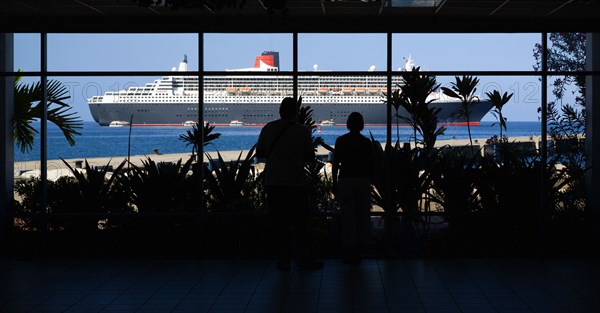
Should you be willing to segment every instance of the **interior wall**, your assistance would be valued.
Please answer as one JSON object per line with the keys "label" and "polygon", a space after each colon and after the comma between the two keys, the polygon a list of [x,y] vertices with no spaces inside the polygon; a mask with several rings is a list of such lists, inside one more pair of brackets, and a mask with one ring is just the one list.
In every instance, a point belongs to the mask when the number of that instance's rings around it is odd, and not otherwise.
{"label": "interior wall", "polygon": [[[0,136],[3,136],[0,140],[0,240],[1,243],[5,237],[5,233],[9,223],[8,213],[13,202],[13,186],[14,150],[12,136],[13,93],[14,89],[14,77],[0,76]],[[9,72],[13,72],[13,47],[14,37],[12,33],[0,33],[0,73]]]}
{"label": "interior wall", "polygon": [[[600,236],[600,195],[597,191],[600,184],[600,170],[593,170],[594,165],[600,165],[600,109],[596,110],[594,108],[596,99],[600,101],[600,76],[586,76],[586,155],[587,165],[591,167],[586,174],[586,210],[589,214],[588,218],[592,219],[592,231],[596,236]],[[586,36],[586,71],[600,71],[600,33],[588,33]],[[598,126],[594,130],[593,126],[594,124]],[[599,147],[595,150],[594,146]]]}

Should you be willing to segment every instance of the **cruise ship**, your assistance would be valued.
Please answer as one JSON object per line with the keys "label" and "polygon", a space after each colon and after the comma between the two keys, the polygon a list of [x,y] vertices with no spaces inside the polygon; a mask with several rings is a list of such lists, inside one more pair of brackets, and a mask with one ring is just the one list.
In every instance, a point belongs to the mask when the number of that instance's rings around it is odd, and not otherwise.
{"label": "cruise ship", "polygon": [[[204,121],[217,126],[261,126],[268,122],[279,118],[278,109],[282,99],[293,94],[293,77],[288,75],[235,75],[235,72],[279,72],[279,52],[265,51],[255,59],[254,67],[228,70],[232,75],[205,77],[203,98],[204,108]],[[94,120],[102,126],[131,121],[132,126],[181,126],[190,125],[198,120],[198,77],[177,75],[188,70],[187,56],[177,67],[172,69],[173,75],[163,77],[145,85],[115,92],[110,92],[88,99],[88,104]],[[310,75],[298,76],[298,91],[304,105],[308,105],[314,110],[313,117],[317,124],[330,125],[345,125],[346,118],[352,112],[359,112],[363,115],[365,124],[374,126],[386,124],[386,113],[385,96],[387,79],[385,75],[369,76],[327,76],[315,65]],[[466,119],[456,113],[460,107],[460,102],[446,96],[440,91],[431,94],[428,99],[436,99],[430,105],[441,109],[438,116],[440,124],[462,126],[466,125]],[[479,125],[481,118],[493,107],[489,101],[482,101],[473,107],[470,117],[470,125]],[[405,70],[411,70],[415,64],[410,56],[405,62]],[[394,75],[393,87],[400,82],[400,75]],[[407,112],[401,108],[397,115],[408,116]],[[375,67],[371,66],[368,71],[375,71]]]}

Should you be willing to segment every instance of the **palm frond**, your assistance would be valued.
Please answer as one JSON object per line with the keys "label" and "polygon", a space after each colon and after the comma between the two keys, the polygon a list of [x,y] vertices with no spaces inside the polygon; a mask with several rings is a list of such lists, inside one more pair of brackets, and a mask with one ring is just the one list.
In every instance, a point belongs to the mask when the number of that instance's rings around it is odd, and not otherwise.
{"label": "palm frond", "polygon": [[[14,128],[13,137],[18,147],[22,152],[26,152],[32,149],[36,132],[31,124],[34,120],[42,118],[43,112],[42,102],[43,102],[42,86],[40,81],[30,84],[24,84],[16,81],[14,90],[15,98],[13,121]],[[75,136],[82,134],[78,131],[83,125],[81,119],[73,109],[65,100],[69,99],[68,90],[60,81],[54,80],[50,80],[47,84],[47,104],[47,119],[61,129],[65,138],[71,146],[75,144]]]}

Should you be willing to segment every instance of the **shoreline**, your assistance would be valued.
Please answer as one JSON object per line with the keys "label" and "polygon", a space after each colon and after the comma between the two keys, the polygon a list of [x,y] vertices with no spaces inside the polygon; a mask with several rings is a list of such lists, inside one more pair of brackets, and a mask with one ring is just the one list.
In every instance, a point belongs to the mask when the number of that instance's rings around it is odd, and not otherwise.
{"label": "shoreline", "polygon": [[[180,158],[184,162],[191,158],[191,153],[185,152],[186,153],[163,154],[152,154],[136,155],[130,156],[131,163],[137,165],[141,165],[143,160],[149,158],[157,162],[177,162]],[[83,158],[73,158],[64,160],[75,169],[80,161],[84,167],[84,163],[86,159],[91,166],[104,166],[109,165],[115,167],[128,157],[126,156],[115,156],[111,157]],[[519,148],[529,152],[533,149],[539,149],[539,143],[541,138],[538,136],[520,136],[508,138],[511,143],[519,144]],[[39,161],[24,161],[14,162],[14,176],[18,177],[29,171],[39,171],[41,167],[41,162]],[[244,158],[248,150],[235,150],[231,151],[211,151],[206,153],[213,158],[217,159],[217,153],[220,153],[222,157],[226,162],[236,160],[242,151],[242,159]],[[446,139],[436,141],[436,147],[450,146],[453,147],[464,147],[469,145],[469,139]],[[58,160],[47,160],[47,166],[48,172],[53,171],[69,170],[59,158]],[[474,146],[482,151],[486,151],[486,146],[485,142],[488,138],[475,138],[473,141]],[[318,147],[316,154],[322,160],[326,160],[330,152],[322,147]],[[207,161],[206,156],[203,161]],[[414,144],[409,143],[412,147]]]}

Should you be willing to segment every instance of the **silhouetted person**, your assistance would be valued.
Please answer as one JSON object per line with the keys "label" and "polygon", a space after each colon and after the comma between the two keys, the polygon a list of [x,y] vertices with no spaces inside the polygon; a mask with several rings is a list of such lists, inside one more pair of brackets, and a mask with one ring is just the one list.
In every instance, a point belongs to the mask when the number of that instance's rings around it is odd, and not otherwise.
{"label": "silhouetted person", "polygon": [[322,263],[311,258],[308,242],[309,235],[308,231],[309,213],[308,203],[309,189],[309,183],[304,168],[306,162],[315,158],[310,131],[305,127],[297,122],[298,106],[293,98],[287,97],[282,100],[279,111],[281,119],[270,122],[262,128],[257,144],[256,157],[265,161],[264,182],[267,198],[267,204],[273,223],[275,240],[279,242],[283,258],[277,262],[278,268],[287,269],[291,267],[291,257],[298,256],[297,265],[301,268],[321,268]]}
{"label": "silhouetted person", "polygon": [[343,262],[352,265],[358,265],[361,261],[361,250],[371,237],[371,222],[370,218],[371,200],[370,196],[371,188],[371,180],[373,169],[373,162],[371,141],[360,133],[364,127],[364,121],[362,115],[356,111],[349,115],[346,125],[349,132],[337,138],[334,149],[332,165],[333,190],[340,205],[342,226],[342,243],[349,251],[349,257]]}

